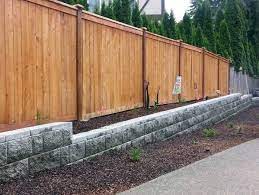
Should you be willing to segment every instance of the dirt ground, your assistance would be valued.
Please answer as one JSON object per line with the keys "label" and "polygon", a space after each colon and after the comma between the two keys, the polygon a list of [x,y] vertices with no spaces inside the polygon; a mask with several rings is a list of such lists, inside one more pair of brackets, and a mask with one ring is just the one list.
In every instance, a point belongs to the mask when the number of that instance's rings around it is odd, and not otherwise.
{"label": "dirt ground", "polygon": [[211,127],[217,132],[216,136],[209,138],[205,136],[202,129],[193,133],[177,136],[169,140],[145,146],[141,150],[141,157],[139,162],[133,162],[130,160],[129,151],[119,152],[100,156],[93,160],[80,163],[73,165],[42,172],[28,178],[21,179],[4,184],[0,184],[0,194],[66,194],[113,194],[141,184],[162,175],[180,168],[194,162],[226,149],[242,143],[259,137],[259,107],[254,107],[245,111],[226,121]]}
{"label": "dirt ground", "polygon": [[172,109],[184,106],[197,102],[199,101],[189,101],[191,102],[176,103],[164,105],[162,105],[156,108],[152,107],[149,109],[143,108],[139,108],[127,111],[117,113],[100,117],[90,119],[89,121],[74,121],[73,124],[73,132],[76,134],[82,132],[84,132],[99,128],[105,126],[109,125],[123,121],[128,120],[139,117],[152,114],[155,113]]}

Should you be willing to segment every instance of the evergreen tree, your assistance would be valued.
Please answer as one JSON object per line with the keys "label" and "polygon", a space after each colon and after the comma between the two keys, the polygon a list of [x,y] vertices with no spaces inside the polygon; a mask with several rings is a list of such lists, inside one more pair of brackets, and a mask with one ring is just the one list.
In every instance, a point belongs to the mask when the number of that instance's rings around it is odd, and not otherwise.
{"label": "evergreen tree", "polygon": [[131,8],[130,4],[130,0],[121,0],[121,17],[120,22],[121,22],[131,25],[132,23]]}
{"label": "evergreen tree", "polygon": [[193,22],[196,27],[199,25],[200,25],[202,29],[203,25],[203,21],[204,13],[203,14],[202,3],[201,5],[197,7],[197,10],[192,14],[194,14],[193,18]]}
{"label": "evergreen tree", "polygon": [[143,27],[146,27],[149,31],[150,29],[150,19],[145,15],[147,14],[145,14],[141,15],[141,16],[143,24]]}
{"label": "evergreen tree", "polygon": [[169,20],[169,28],[171,29],[171,33],[169,37],[173,39],[177,38],[176,37],[176,23],[173,11],[171,9]]}
{"label": "evergreen tree", "polygon": [[239,71],[240,67],[243,67],[244,62],[245,54],[243,43],[243,36],[241,31],[242,29],[242,23],[238,5],[236,0],[229,0],[226,2],[225,15],[226,20],[231,36],[231,46],[233,54],[233,63],[236,70]]}
{"label": "evergreen tree", "polygon": [[247,4],[249,12],[248,17],[249,21],[249,25],[248,38],[252,45],[253,45],[258,61],[259,61],[259,10],[259,1],[257,0],[252,0],[250,1],[245,1]]}
{"label": "evergreen tree", "polygon": [[132,22],[135,27],[142,27],[143,25],[142,16],[141,18],[139,7],[137,3],[134,5],[134,8],[132,12]]}
{"label": "evergreen tree", "polygon": [[204,38],[202,30],[200,26],[198,24],[198,27],[193,31],[195,32],[194,35],[193,39],[194,41],[194,45],[198,47],[202,47],[206,46],[204,44]]}
{"label": "evergreen tree", "polygon": [[162,21],[162,25],[161,23],[163,30],[163,35],[167,37],[170,37],[171,36],[171,32],[170,21],[169,15],[166,11],[163,15]]}
{"label": "evergreen tree", "polygon": [[183,39],[181,33],[181,29],[180,31],[179,25],[176,25],[176,34],[175,38],[178,39]]}
{"label": "evergreen tree", "polygon": [[250,57],[251,60],[251,63],[253,71],[253,72],[255,75],[259,75],[259,65],[256,55],[255,50],[252,44],[250,42],[249,45],[251,59]]}
{"label": "evergreen tree", "polygon": [[182,33],[181,33],[183,36],[183,41],[189,44],[192,44],[192,22],[190,17],[186,12],[183,18],[182,25]]}
{"label": "evergreen tree", "polygon": [[213,23],[212,18],[211,9],[209,1],[204,1],[202,5],[202,10],[203,16],[202,23],[201,27],[205,37],[207,38],[208,42],[208,47],[207,49],[213,52],[216,52],[216,44],[214,31],[213,27]]}
{"label": "evergreen tree", "polygon": [[217,39],[217,50],[219,54],[226,58],[232,59],[233,57],[232,51],[231,47],[230,36],[229,30],[227,24],[225,20],[224,20],[220,22],[219,33]]}
{"label": "evergreen tree", "polygon": [[200,7],[201,7],[203,0],[192,0],[191,3],[190,9],[189,10],[189,14],[190,16],[194,16],[197,12]]}
{"label": "evergreen tree", "polygon": [[104,0],[101,6],[101,10],[100,14],[105,17],[107,16],[107,12],[105,3]]}
{"label": "evergreen tree", "polygon": [[215,31],[218,32],[219,32],[220,25],[221,23],[225,18],[224,14],[222,9],[219,9],[217,12],[216,16],[215,25]]}
{"label": "evergreen tree", "polygon": [[106,8],[107,15],[105,16],[111,19],[115,19],[114,11],[113,6],[113,4],[111,0],[110,0],[107,7]]}
{"label": "evergreen tree", "polygon": [[122,4],[121,0],[115,0],[113,1],[114,15],[116,20],[118,21],[122,21],[122,16],[121,15],[122,11],[121,13]]}

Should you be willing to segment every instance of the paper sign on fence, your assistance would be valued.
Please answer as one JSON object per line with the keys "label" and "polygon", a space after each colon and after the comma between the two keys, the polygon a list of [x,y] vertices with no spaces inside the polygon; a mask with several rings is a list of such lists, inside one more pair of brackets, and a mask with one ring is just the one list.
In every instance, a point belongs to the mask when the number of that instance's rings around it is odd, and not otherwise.
{"label": "paper sign on fence", "polygon": [[176,95],[181,94],[181,89],[182,81],[182,77],[181,76],[177,76],[173,91],[173,95]]}

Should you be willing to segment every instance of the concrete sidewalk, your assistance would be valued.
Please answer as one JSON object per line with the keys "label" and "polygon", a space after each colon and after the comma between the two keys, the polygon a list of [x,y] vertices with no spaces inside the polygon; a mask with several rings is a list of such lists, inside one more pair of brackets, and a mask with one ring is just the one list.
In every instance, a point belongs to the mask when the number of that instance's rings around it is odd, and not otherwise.
{"label": "concrete sidewalk", "polygon": [[145,195],[170,194],[207,194],[211,195],[216,194],[235,194],[254,195],[259,194],[259,138],[242,144],[199,161],[183,168],[170,173],[137,187],[125,192],[120,195],[137,194]]}

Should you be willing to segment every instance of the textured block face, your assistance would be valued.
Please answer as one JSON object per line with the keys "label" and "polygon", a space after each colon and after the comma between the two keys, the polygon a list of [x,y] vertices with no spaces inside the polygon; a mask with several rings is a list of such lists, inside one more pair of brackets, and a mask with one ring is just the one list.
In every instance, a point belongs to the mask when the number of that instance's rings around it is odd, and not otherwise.
{"label": "textured block face", "polygon": [[43,152],[44,151],[43,146],[43,139],[42,135],[38,135],[36,136],[32,136],[32,148],[33,154],[38,154]]}
{"label": "textured block face", "polygon": [[29,158],[29,167],[30,173],[33,173],[48,169],[53,169],[51,168],[59,167],[60,165],[60,149],[56,149],[56,150],[51,151],[34,156]]}
{"label": "textured block face", "polygon": [[81,143],[74,144],[70,146],[69,145],[70,151],[70,162],[74,162],[79,160],[85,158],[85,142],[79,142]]}
{"label": "textured block face", "polygon": [[93,155],[105,150],[106,149],[105,146],[105,137],[103,137],[105,136],[94,139],[86,141],[86,157]]}
{"label": "textured block face", "polygon": [[60,148],[60,160],[61,162],[60,161],[61,166],[62,166],[66,165],[70,163],[70,146],[67,146]]}
{"label": "textured block face", "polygon": [[4,143],[0,144],[0,167],[6,164],[7,162],[7,143]]}
{"label": "textured block face", "polygon": [[121,133],[114,133],[116,134],[112,134],[105,136],[105,143],[106,149],[109,149],[119,145],[123,144],[123,137]]}
{"label": "textured block face", "polygon": [[29,138],[23,138],[19,140],[9,141],[7,144],[7,160],[10,164],[10,162],[14,162],[19,160],[24,159],[32,155],[32,142],[31,137],[27,137]]}
{"label": "textured block face", "polygon": [[56,131],[51,131],[43,134],[43,141],[44,151],[49,151],[57,148],[63,146],[63,136],[62,131],[58,130]]}
{"label": "textured block face", "polygon": [[142,146],[146,144],[145,141],[145,137],[143,136],[141,137],[140,137],[136,139],[132,140],[131,146],[133,147],[137,147]]}
{"label": "textured block face", "polygon": [[25,159],[20,161],[12,163],[0,168],[0,181],[2,182],[6,182],[10,180],[11,179],[27,176],[28,174],[28,159]]}

